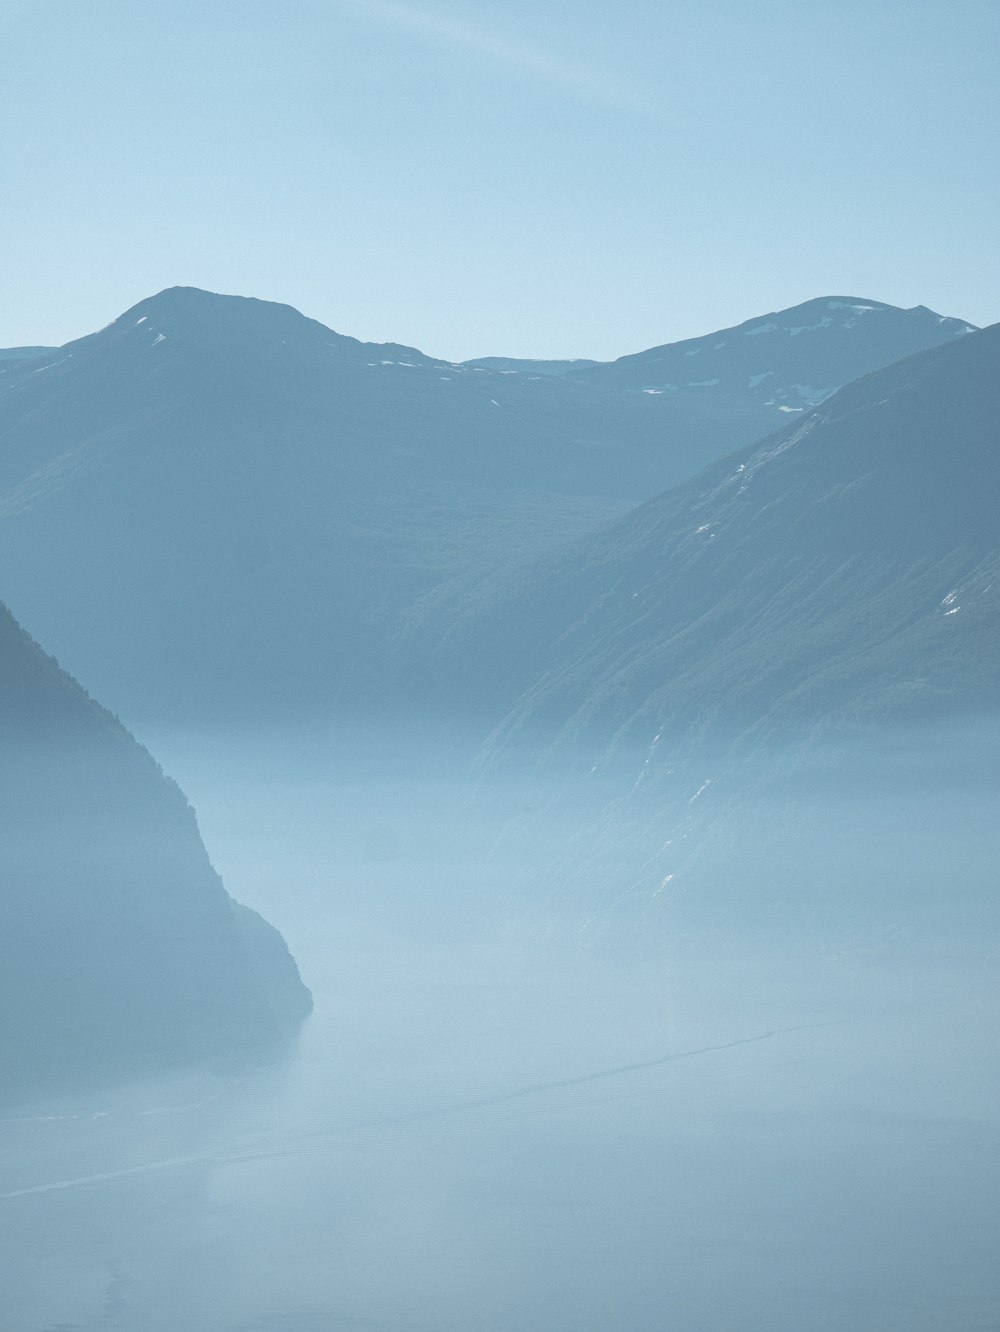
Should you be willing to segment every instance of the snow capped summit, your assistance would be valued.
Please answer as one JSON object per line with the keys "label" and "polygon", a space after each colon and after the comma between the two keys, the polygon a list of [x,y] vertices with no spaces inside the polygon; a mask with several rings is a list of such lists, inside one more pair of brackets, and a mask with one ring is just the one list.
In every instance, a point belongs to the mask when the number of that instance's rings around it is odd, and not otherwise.
{"label": "snow capped summit", "polygon": [[915,353],[946,343],[975,330],[967,322],[942,316],[922,306],[906,310],[869,299],[846,296],[827,296],[753,318],[732,328],[698,338],[654,348],[578,373],[589,382],[610,381],[640,389],[669,392],[710,390],[719,395],[750,396],[775,414],[803,409],[816,405],[848,382]]}

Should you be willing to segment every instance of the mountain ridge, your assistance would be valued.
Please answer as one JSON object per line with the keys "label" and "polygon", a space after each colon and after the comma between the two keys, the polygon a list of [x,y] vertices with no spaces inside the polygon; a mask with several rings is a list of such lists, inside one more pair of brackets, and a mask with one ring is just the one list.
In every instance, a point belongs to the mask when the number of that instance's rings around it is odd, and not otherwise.
{"label": "mountain ridge", "polygon": [[[413,621],[416,658],[437,651],[437,679],[462,682],[469,706],[506,715],[492,743],[496,752],[533,732],[542,746],[589,738],[589,757],[623,743],[647,750],[654,737],[666,740],[799,732],[884,714],[989,707],[998,701],[1000,538],[994,516],[1000,469],[996,422],[1000,419],[1000,324],[877,371],[847,386],[799,422],[706,468],[702,473],[570,547],[474,588],[455,602],[426,606],[427,622]],[[479,682],[505,679],[489,700],[475,698]]]}
{"label": "mountain ridge", "polygon": [[386,667],[386,635],[417,598],[592,530],[744,443],[761,438],[785,417],[777,406],[743,395],[694,389],[656,395],[597,381],[457,366],[393,344],[361,344],[284,305],[178,287],[141,301],[106,327],[39,360],[0,369],[0,548],[8,598],[22,621],[132,724],[146,716],[247,715],[296,707],[323,714],[349,703],[381,711],[395,685]]}
{"label": "mountain ridge", "polygon": [[890,360],[898,360],[976,330],[969,322],[940,315],[922,305],[904,309],[868,299],[840,296],[825,296],[752,318],[730,328],[623,356],[612,362],[579,371],[580,378],[618,382],[653,393],[696,387],[721,393],[743,388],[760,401],[794,412],[815,405],[847,383],[891,362],[879,360],[876,347],[889,334],[895,353]]}

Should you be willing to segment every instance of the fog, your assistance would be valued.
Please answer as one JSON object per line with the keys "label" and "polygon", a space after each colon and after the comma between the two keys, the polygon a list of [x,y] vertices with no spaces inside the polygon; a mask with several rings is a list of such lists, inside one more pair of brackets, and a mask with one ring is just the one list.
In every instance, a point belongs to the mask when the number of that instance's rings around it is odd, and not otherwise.
{"label": "fog", "polygon": [[[918,731],[852,756],[821,780],[777,782],[763,760],[753,794],[708,807],[686,790],[632,808],[586,786],[547,786],[543,778],[467,781],[465,751],[417,746],[390,753],[385,735],[341,746],[327,736],[210,732],[141,735],[196,806],[203,839],[229,891],[281,928],[315,997],[315,1011],[285,1056],[7,1105],[0,1129],[0,1246],[6,1258],[2,1326],[27,1332],[248,1332],[379,1329],[683,1332],[934,1332],[997,1327],[995,1257],[1000,1221],[995,1019],[995,731],[973,724],[949,744],[940,732]],[[633,846],[636,863],[615,865],[615,846]]]}

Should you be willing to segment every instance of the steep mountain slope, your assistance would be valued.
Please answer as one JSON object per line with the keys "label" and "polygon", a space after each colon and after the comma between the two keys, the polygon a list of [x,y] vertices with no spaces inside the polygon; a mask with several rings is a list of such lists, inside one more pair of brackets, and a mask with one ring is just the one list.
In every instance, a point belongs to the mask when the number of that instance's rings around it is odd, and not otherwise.
{"label": "steep mountain slope", "polygon": [[[126,718],[319,714],[335,705],[384,712],[395,684],[384,668],[385,629],[413,599],[457,577],[470,578],[593,529],[741,443],[760,438],[781,416],[776,406],[749,393],[720,395],[700,389],[653,395],[618,384],[450,365],[396,344],[372,345],[337,334],[285,306],[177,287],[143,302],[101,331],[35,361],[0,370],[0,551],[9,599],[22,621]],[[843,337],[861,336],[863,320]]]}
{"label": "steep mountain slope", "polygon": [[842,296],[821,298],[753,319],[733,328],[619,358],[615,362],[569,373],[586,382],[625,385],[653,394],[698,390],[717,397],[747,397],[778,412],[799,412],[819,403],[845,384],[912,354],[946,344],[975,330],[965,321],[941,316],[922,306],[904,309],[869,300]]}
{"label": "steep mountain slope", "polygon": [[616,747],[651,757],[695,740],[728,743],[743,735],[776,740],[902,716],[942,716],[1000,705],[1000,326],[994,326],[856,381],[789,428],[704,470],[699,476],[567,549],[452,598],[426,604],[412,622],[411,659],[436,654],[435,678],[450,700],[486,716],[509,711],[494,748],[525,741],[581,743],[588,762]]}
{"label": "steep mountain slope", "polygon": [[[382,706],[378,624],[442,578],[588,530],[660,486],[684,451],[716,450],[734,427],[732,416],[698,408],[706,434],[691,440],[690,415],[633,393],[457,368],[395,345],[369,346],[338,335],[284,306],[175,288],[139,305],[101,332],[62,348],[55,357],[0,372],[0,545],[10,601],[22,620],[84,680],[129,717],[251,714],[315,708],[345,689]],[[674,458],[671,421],[685,426]]]}
{"label": "steep mountain slope", "polygon": [[256,914],[229,899],[202,846],[193,813],[179,790],[115,719],[92,701],[18,626],[0,605],[0,1037],[0,1085],[5,1096],[84,1078],[136,1073],[270,1042],[309,1010],[310,1000],[281,937]]}

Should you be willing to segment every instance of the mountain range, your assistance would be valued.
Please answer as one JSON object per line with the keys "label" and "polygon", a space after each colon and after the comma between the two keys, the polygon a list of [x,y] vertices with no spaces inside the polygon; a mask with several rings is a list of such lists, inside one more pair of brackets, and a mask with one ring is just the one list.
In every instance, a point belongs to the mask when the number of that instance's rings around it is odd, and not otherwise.
{"label": "mountain range", "polygon": [[[435,589],[473,586],[495,569],[561,546],[694,474],[708,462],[763,437],[804,406],[796,385],[832,391],[846,374],[879,368],[920,345],[959,342],[969,325],[927,313],[830,298],[756,321],[751,326],[600,366],[571,365],[551,374],[481,363],[452,364],[399,344],[366,344],[337,333],[285,306],[176,287],[140,303],[100,331],[47,354],[0,363],[0,553],[7,595],[19,618],[81,678],[130,719],[309,714],[344,706],[381,711],[401,686],[385,648],[401,615]],[[645,359],[671,372],[645,371],[632,383],[630,366]],[[684,379],[677,366],[701,365]]]}
{"label": "mountain range", "polygon": [[[484,766],[515,759],[544,773],[600,774],[583,815],[599,892],[620,872],[672,881],[677,852],[663,819],[688,832],[708,756],[719,757],[722,792],[688,846],[746,847],[747,878],[766,892],[776,862],[757,827],[761,807],[745,774],[760,752],[827,757],[900,721],[969,727],[1000,701],[1000,449],[1000,325],[980,330],[933,313],[832,296],[700,339],[604,364],[440,361],[404,345],[359,343],[280,305],[177,288],[143,302],[99,332],[59,349],[0,361],[0,563],[17,615],[115,708],[144,720],[330,718],[339,710],[466,720],[485,743]],[[309,1010],[309,997],[279,934],[229,897],[210,864],[188,802],[131,734],[0,609],[0,1060],[23,1083],[157,1067],[275,1041]],[[866,847],[883,834],[858,820],[829,828],[831,846],[850,825]],[[804,770],[770,763],[759,770],[775,786]],[[800,858],[789,856],[788,892],[797,892]]]}
{"label": "mountain range", "polygon": [[652,394],[702,390],[716,396],[748,397],[781,413],[799,412],[822,401],[838,388],[886,364],[932,348],[975,331],[966,321],[942,316],[922,306],[902,309],[871,300],[841,296],[815,299],[787,309],[750,319],[736,327],[618,358],[615,362],[568,372],[587,382],[627,386]]}
{"label": "mountain range", "polygon": [[430,597],[410,616],[410,657],[449,701],[490,718],[506,715],[492,746],[583,744],[587,764],[619,747],[643,758],[696,741],[778,740],[911,718],[930,718],[992,710],[1000,700],[1000,529],[995,508],[1000,485],[1000,329],[999,324],[863,376],[762,442],[732,453],[682,484],[587,537],[465,589]]}

